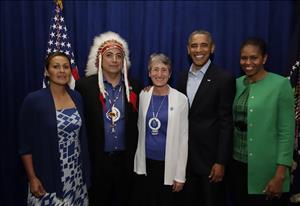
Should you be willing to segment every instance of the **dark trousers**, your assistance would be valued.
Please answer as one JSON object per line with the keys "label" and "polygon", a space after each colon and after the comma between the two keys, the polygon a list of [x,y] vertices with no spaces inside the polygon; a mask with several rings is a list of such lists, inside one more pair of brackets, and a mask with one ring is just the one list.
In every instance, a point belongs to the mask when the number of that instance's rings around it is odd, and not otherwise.
{"label": "dark trousers", "polygon": [[172,190],[172,186],[168,185],[164,185],[164,161],[159,161],[147,159],[146,161],[147,175],[139,175],[138,180],[139,181],[135,190],[136,191],[135,200],[139,200],[139,204],[135,204],[133,205],[146,206],[174,206],[173,202],[175,193]]}
{"label": "dark trousers", "polygon": [[250,195],[248,194],[247,183],[248,185],[247,178],[247,164],[234,160],[232,160],[231,163],[228,168],[229,180],[229,187],[232,200],[234,206],[287,206],[288,204],[288,195],[287,193],[283,193],[281,197],[282,198],[274,198],[271,200],[266,200],[266,195],[261,194],[255,195]]}
{"label": "dark trousers", "polygon": [[127,167],[127,163],[125,153],[121,152],[117,152],[113,153],[106,153],[104,159],[103,166],[104,164],[103,170],[100,177],[98,177],[96,181],[92,182],[92,186],[89,190],[89,206],[130,206],[129,201],[131,196],[132,188],[132,177]]}
{"label": "dark trousers", "polygon": [[182,195],[184,205],[187,206],[221,206],[225,205],[226,199],[225,190],[225,186],[224,182],[212,183],[209,180],[208,175],[204,175],[196,176],[198,175],[189,174],[186,181],[183,191]]}

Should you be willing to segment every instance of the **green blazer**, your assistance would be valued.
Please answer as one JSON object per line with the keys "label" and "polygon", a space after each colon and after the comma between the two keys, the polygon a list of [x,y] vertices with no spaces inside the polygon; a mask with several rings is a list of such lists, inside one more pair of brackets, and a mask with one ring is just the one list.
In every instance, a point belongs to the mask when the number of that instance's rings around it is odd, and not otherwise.
{"label": "green blazer", "polygon": [[[284,165],[290,167],[292,162],[295,123],[294,100],[293,91],[287,78],[269,72],[264,79],[250,85],[250,90],[248,102],[247,125],[248,166],[248,194],[262,194],[265,187],[274,175],[276,170],[277,165]],[[241,94],[245,87],[244,83],[245,75],[237,79],[237,89],[235,101],[237,97]],[[289,192],[290,177],[289,172],[287,172],[283,187],[283,192]]]}

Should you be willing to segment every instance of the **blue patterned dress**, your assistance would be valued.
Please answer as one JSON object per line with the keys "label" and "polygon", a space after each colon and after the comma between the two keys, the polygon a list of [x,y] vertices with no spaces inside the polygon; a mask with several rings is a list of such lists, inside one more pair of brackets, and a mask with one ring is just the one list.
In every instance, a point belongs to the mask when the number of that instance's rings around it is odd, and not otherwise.
{"label": "blue patterned dress", "polygon": [[88,201],[87,190],[85,183],[83,181],[82,169],[80,156],[80,152],[79,132],[82,122],[79,114],[76,108],[69,108],[71,109],[56,110],[57,123],[58,139],[58,144],[60,155],[60,163],[62,171],[62,175],[61,180],[63,184],[63,198],[58,198],[55,193],[46,193],[43,197],[39,199],[33,196],[29,190],[28,199],[28,205],[31,206],[84,206],[88,205]]}

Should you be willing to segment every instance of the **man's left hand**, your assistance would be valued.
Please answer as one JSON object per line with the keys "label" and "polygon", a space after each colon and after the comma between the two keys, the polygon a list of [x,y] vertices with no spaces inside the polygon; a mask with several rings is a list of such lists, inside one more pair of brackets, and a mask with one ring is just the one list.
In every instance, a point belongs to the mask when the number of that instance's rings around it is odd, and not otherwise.
{"label": "man's left hand", "polygon": [[212,167],[211,171],[209,175],[210,182],[215,182],[213,183],[221,182],[223,180],[224,172],[225,170],[224,165],[218,164],[219,163],[215,163]]}

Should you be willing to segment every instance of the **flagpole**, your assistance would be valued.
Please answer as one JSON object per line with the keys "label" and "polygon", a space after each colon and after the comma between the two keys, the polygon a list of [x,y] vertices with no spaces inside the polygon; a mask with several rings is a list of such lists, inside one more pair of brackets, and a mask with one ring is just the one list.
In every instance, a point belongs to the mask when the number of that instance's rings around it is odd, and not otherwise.
{"label": "flagpole", "polygon": [[[53,12],[53,16],[50,21],[50,25],[49,36],[47,44],[47,49],[46,51],[47,55],[51,53],[59,51],[65,53],[69,57],[71,65],[71,70],[72,74],[69,83],[69,88],[74,89],[76,80],[80,79],[79,73],[77,67],[74,56],[73,50],[72,48],[70,39],[68,37],[68,32],[66,23],[62,12],[63,8],[63,4],[62,0],[54,0],[53,3],[53,8],[54,8]],[[43,80],[43,87],[45,87],[46,86]]]}

